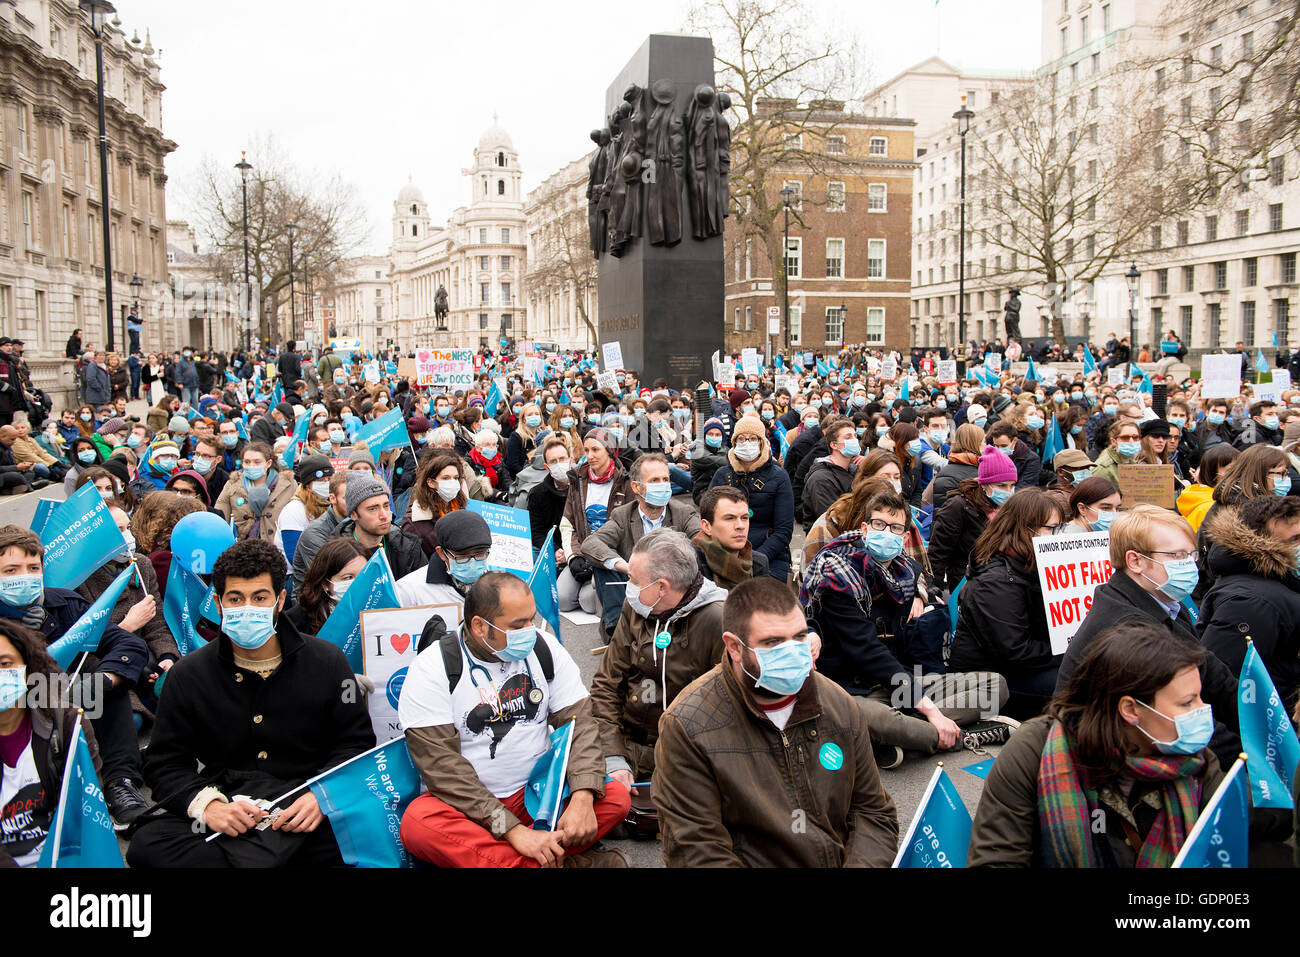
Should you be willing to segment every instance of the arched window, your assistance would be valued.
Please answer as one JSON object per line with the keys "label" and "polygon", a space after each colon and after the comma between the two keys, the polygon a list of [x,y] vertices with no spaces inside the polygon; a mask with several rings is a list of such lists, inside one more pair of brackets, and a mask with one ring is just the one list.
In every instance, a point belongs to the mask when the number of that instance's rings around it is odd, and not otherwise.
{"label": "arched window", "polygon": [[498,195],[505,195],[505,184],[504,180],[498,180]]}
{"label": "arched window", "polygon": [[418,214],[418,204],[412,204],[411,208],[411,212],[413,215]]}
{"label": "arched window", "polygon": [[412,224],[412,235],[413,237],[418,235],[418,226]]}
{"label": "arched window", "polygon": [[498,152],[497,157],[497,165],[501,167],[505,167],[505,158],[503,152]]}

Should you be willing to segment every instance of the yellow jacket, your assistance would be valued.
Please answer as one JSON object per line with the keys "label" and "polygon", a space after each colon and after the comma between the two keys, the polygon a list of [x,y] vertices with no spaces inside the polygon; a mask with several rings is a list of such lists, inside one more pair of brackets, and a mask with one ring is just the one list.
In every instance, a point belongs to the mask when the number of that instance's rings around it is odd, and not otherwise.
{"label": "yellow jacket", "polygon": [[15,439],[11,448],[14,459],[17,463],[29,462],[35,464],[54,465],[57,460],[48,453],[29,435],[19,437]]}
{"label": "yellow jacket", "polygon": [[1189,523],[1192,527],[1194,532],[1198,532],[1201,523],[1212,504],[1213,487],[1200,484],[1191,484],[1176,499],[1177,510]]}

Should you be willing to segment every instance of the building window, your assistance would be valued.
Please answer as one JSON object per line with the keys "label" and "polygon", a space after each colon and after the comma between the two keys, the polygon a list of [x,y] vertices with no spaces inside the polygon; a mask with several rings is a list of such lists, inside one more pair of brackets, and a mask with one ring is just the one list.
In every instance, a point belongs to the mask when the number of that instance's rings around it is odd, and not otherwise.
{"label": "building window", "polygon": [[885,328],[885,307],[867,307],[866,343],[871,344],[883,344]]}
{"label": "building window", "polygon": [[1220,261],[1213,264],[1214,289],[1219,290],[1227,289],[1227,261]]}
{"label": "building window", "polygon": [[1186,221],[1179,221],[1176,228],[1177,232],[1177,245],[1182,246],[1188,245],[1189,240],[1189,223]]}
{"label": "building window", "polygon": [[1181,328],[1180,333],[1182,341],[1190,346],[1192,339],[1193,309],[1192,305],[1185,305],[1180,307],[1180,324]]}
{"label": "building window", "polygon": [[24,245],[25,250],[34,250],[36,233],[34,219],[34,195],[27,191],[23,191],[21,200],[22,225]]}
{"label": "building window", "polygon": [[827,307],[825,311],[826,332],[825,339],[826,344],[840,344],[843,340],[843,311],[838,307]]}
{"label": "building window", "polygon": [[488,322],[489,316],[485,313],[480,313],[478,317],[479,319],[479,326],[480,330],[484,330],[488,328]]}
{"label": "building window", "polygon": [[747,280],[752,278],[752,238],[745,239],[744,254],[744,278]]}
{"label": "building window", "polygon": [[375,303],[375,317],[377,321],[382,321],[383,317],[383,307],[382,303]]}
{"label": "building window", "polygon": [[1285,284],[1294,284],[1296,281],[1296,268],[1297,254],[1293,252],[1281,254],[1280,259],[1280,274],[1281,282]]}
{"label": "building window", "polygon": [[490,282],[482,282],[480,285],[480,302],[486,304],[490,302]]}
{"label": "building window", "polygon": [[501,282],[500,286],[501,290],[501,304],[508,304],[512,302],[511,295],[511,282]]}
{"label": "building window", "polygon": [[802,180],[788,180],[783,182],[783,189],[790,189],[793,193],[790,200],[791,209],[802,210],[801,202],[802,198]]}
{"label": "building window", "polygon": [[801,342],[802,322],[802,308],[797,306],[790,306],[788,313],[788,327],[790,340],[793,345]]}
{"label": "building window", "polygon": [[886,243],[885,239],[869,239],[868,245],[867,278],[883,279],[885,275],[885,265]]}
{"label": "building window", "polygon": [[503,313],[501,316],[501,326],[505,329],[512,329],[512,313]]}
{"label": "building window", "polygon": [[745,322],[744,327],[745,331],[752,331],[753,326],[752,321],[752,307],[748,305],[744,308]]}
{"label": "building window", "polygon": [[844,239],[826,239],[826,278],[843,278]]}
{"label": "building window", "polygon": [[496,159],[497,166],[502,167],[506,165],[504,153],[502,152],[498,152]]}
{"label": "building window", "polygon": [[480,270],[486,271],[490,269],[490,256],[484,255],[479,257],[480,261]]}
{"label": "building window", "polygon": [[511,269],[511,255],[502,255],[500,258],[500,268],[502,271]]}
{"label": "building window", "polygon": [[1241,339],[1247,347],[1255,345],[1256,329],[1256,303],[1252,301],[1241,302]]}
{"label": "building window", "polygon": [[1218,225],[1218,215],[1207,215],[1205,218],[1205,225],[1206,241],[1217,241]]}
{"label": "building window", "polygon": [[876,137],[871,137],[869,141],[869,155],[874,156],[888,156],[888,138],[881,136]]}
{"label": "building window", "polygon": [[505,195],[505,181],[498,179],[498,195],[503,196]]}
{"label": "building window", "polygon": [[868,185],[868,212],[885,212],[887,209],[887,189],[886,184],[877,183],[873,183]]}
{"label": "building window", "polygon": [[792,237],[787,241],[785,262],[786,274],[788,278],[801,278],[801,237]]}
{"label": "building window", "polygon": [[487,228],[479,228],[479,244],[486,244],[488,241],[488,232]]}
{"label": "building window", "polygon": [[784,136],[784,148],[791,150],[802,150],[802,133],[795,133]]}
{"label": "building window", "polygon": [[846,136],[833,134],[827,137],[827,151],[829,155],[844,155],[846,152]]}
{"label": "building window", "polygon": [[1221,307],[1218,303],[1208,305],[1208,332],[1209,340],[1207,344],[1208,348],[1219,348],[1221,341]]}
{"label": "building window", "polygon": [[1196,288],[1196,266],[1183,266],[1183,292],[1193,292]]}
{"label": "building window", "polygon": [[827,183],[827,212],[843,212],[845,209],[845,183],[837,181],[832,181]]}
{"label": "building window", "polygon": [[30,123],[28,105],[19,102],[17,109],[17,121],[19,152],[24,155],[30,153],[29,127]]}
{"label": "building window", "polygon": [[1289,299],[1276,299],[1273,304],[1274,308],[1274,331],[1276,332],[1278,345],[1282,348],[1289,348],[1290,339],[1289,330]]}
{"label": "building window", "polygon": [[1164,295],[1168,294],[1168,268],[1163,268],[1156,271],[1157,283],[1157,294]]}
{"label": "building window", "polygon": [[1246,235],[1249,231],[1249,220],[1250,218],[1248,209],[1236,210],[1236,231],[1239,236]]}
{"label": "building window", "polygon": [[1252,287],[1257,285],[1258,275],[1258,260],[1254,257],[1243,259],[1244,271],[1244,285],[1248,287]]}
{"label": "building window", "polygon": [[741,311],[740,307],[734,307],[734,331],[738,332],[742,330],[741,321]]}
{"label": "building window", "polygon": [[1270,204],[1269,211],[1270,231],[1279,231],[1283,229],[1283,206],[1280,202],[1276,204]]}
{"label": "building window", "polygon": [[1107,4],[1102,6],[1102,26],[1103,34],[1111,32],[1111,6]]}
{"label": "building window", "polygon": [[511,232],[509,228],[503,227],[500,232],[502,244],[510,244],[510,236]]}
{"label": "building window", "polygon": [[[1151,245],[1153,249],[1160,249],[1162,242],[1162,228],[1159,226],[1153,226],[1150,233],[1151,241]],[[1067,260],[1071,258],[1073,257],[1067,257]]]}

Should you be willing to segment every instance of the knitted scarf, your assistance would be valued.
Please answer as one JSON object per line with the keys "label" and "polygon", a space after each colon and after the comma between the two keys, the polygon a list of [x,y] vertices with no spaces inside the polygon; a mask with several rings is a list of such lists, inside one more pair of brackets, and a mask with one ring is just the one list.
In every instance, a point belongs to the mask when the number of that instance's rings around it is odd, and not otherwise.
{"label": "knitted scarf", "polygon": [[950,463],[953,462],[970,466],[978,466],[979,458],[979,454],[957,451],[953,451],[948,457]]}
{"label": "knitted scarf", "polygon": [[482,469],[485,476],[495,489],[498,484],[498,480],[496,467],[499,463],[500,457],[499,451],[496,458],[489,462],[482,456],[479,447],[474,447],[469,451],[468,458]]}
{"label": "knitted scarf", "polygon": [[[1092,811],[1098,807],[1097,791],[1090,786],[1073,759],[1071,738],[1058,720],[1053,723],[1041,756],[1037,789],[1037,803],[1045,867],[1082,868],[1101,866],[1092,838]],[[1124,760],[1123,774],[1141,781],[1164,781],[1160,792],[1161,808],[1137,856],[1138,868],[1167,868],[1173,861],[1198,816],[1205,756],[1199,753],[1194,755],[1127,756]]]}
{"label": "knitted scarf", "polygon": [[609,464],[602,474],[598,476],[588,467],[588,475],[590,482],[597,484],[604,484],[610,481],[616,466],[616,457],[611,453]]}
{"label": "knitted scarf", "polygon": [[873,596],[882,592],[899,605],[910,605],[916,595],[917,567],[913,559],[900,555],[887,564],[882,564],[870,555],[860,530],[853,530],[843,534],[829,543],[815,556],[801,587],[800,601],[806,606],[826,590],[846,594],[862,607],[869,608]]}
{"label": "knitted scarf", "polygon": [[712,572],[715,583],[728,590],[753,577],[752,544],[747,541],[741,551],[737,552],[727,548],[701,530],[691,541],[703,551],[707,565]]}

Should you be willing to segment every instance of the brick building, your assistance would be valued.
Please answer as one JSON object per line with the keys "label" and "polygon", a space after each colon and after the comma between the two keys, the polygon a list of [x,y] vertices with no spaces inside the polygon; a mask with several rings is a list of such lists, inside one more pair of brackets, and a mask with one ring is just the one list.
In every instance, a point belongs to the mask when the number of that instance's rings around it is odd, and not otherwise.
{"label": "brick building", "polygon": [[[791,145],[825,159],[778,168],[768,177],[774,205],[781,205],[780,190],[786,185],[793,190],[787,258],[791,348],[835,349],[842,344],[863,343],[888,349],[906,349],[909,341],[912,193],[915,123],[912,119],[868,117],[847,113],[841,101],[826,101],[809,114],[802,138],[811,141]],[[781,305],[768,249],[758,237],[746,239],[741,221],[734,213],[727,221],[725,237],[725,343],[728,351],[770,345],[766,321],[769,307]],[[777,216],[776,229],[783,229],[783,217]],[[783,346],[784,324],[778,342]]]}

